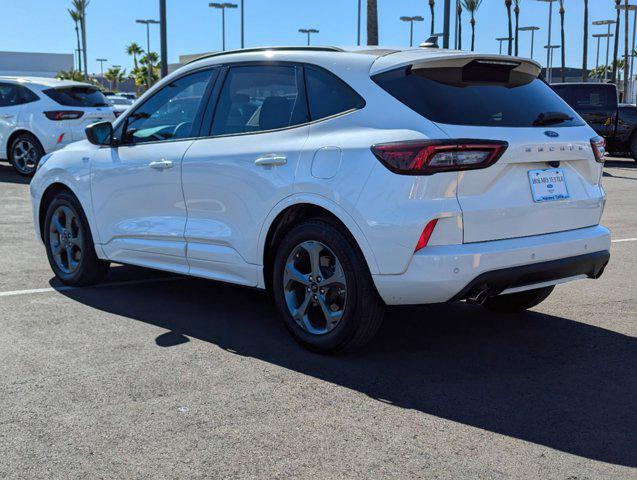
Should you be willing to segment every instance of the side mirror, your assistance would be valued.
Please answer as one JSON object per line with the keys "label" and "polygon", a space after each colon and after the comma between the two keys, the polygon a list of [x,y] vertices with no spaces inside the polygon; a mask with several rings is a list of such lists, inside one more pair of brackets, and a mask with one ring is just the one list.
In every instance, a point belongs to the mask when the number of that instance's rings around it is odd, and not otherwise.
{"label": "side mirror", "polygon": [[113,141],[113,128],[111,122],[99,122],[87,126],[85,130],[87,138],[89,142],[95,145],[104,146],[111,146]]}

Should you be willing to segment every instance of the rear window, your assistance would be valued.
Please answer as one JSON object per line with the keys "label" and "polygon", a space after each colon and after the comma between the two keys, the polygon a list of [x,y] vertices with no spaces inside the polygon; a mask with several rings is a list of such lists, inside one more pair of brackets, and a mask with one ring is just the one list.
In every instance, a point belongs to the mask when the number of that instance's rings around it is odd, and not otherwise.
{"label": "rear window", "polygon": [[44,90],[44,93],[60,105],[72,107],[101,107],[109,105],[108,101],[101,91],[94,87],[75,86],[71,87],[56,88]]}
{"label": "rear window", "polygon": [[584,123],[568,104],[563,100],[544,82],[533,75],[514,70],[517,64],[495,64],[485,61],[474,60],[463,67],[420,68],[413,70],[411,66],[382,73],[373,77],[374,81],[390,94],[416,112],[437,123],[477,126],[512,127],[550,126],[554,127],[583,125]]}
{"label": "rear window", "polygon": [[592,85],[590,86],[553,86],[555,91],[576,110],[581,109],[589,110],[594,109],[605,110],[617,108],[617,96],[615,88],[599,85]]}

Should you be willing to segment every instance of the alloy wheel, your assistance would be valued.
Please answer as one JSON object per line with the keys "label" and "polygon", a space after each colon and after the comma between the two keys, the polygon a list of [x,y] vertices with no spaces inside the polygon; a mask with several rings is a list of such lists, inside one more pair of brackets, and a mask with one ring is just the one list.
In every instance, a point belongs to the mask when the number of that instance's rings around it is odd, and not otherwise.
{"label": "alloy wheel", "polygon": [[286,261],[283,279],[283,286],[287,307],[294,320],[302,329],[311,334],[321,335],[331,332],[340,322],[344,314],[347,298],[347,284],[343,268],[338,258],[330,248],[318,241],[305,241],[294,248]]}
{"label": "alloy wheel", "polygon": [[68,206],[62,205],[54,210],[50,224],[49,233],[49,246],[54,260],[58,268],[65,274],[71,274],[77,271],[81,264],[83,253],[84,241],[79,219],[75,212]]}
{"label": "alloy wheel", "polygon": [[19,171],[24,174],[30,174],[35,170],[38,159],[38,152],[34,144],[28,140],[18,140],[13,147],[12,157],[14,166]]}

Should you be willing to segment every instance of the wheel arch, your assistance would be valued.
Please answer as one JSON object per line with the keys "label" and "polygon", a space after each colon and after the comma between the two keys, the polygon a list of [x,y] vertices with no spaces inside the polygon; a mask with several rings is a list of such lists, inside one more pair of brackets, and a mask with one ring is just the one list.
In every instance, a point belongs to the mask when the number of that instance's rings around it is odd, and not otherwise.
{"label": "wheel arch", "polygon": [[41,141],[35,133],[23,128],[19,128],[14,131],[9,136],[5,147],[6,151],[6,158],[10,160],[10,150],[12,145],[15,138],[21,134],[27,134],[32,136],[38,143],[42,149],[42,151],[45,151],[44,147]]}
{"label": "wheel arch", "polygon": [[364,234],[356,222],[343,208],[326,198],[318,196],[303,196],[284,200],[271,211],[261,231],[259,242],[258,258],[262,261],[263,268],[261,282],[268,292],[271,292],[272,272],[276,248],[288,231],[303,221],[313,218],[329,218],[347,234],[351,237],[361,252],[371,273],[378,273],[378,267],[374,255]]}

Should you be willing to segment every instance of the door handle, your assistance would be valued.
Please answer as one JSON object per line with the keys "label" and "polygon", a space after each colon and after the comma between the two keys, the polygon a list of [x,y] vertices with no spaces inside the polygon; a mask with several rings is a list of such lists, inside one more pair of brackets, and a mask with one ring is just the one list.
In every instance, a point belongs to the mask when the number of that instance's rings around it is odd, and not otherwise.
{"label": "door handle", "polygon": [[159,161],[154,161],[149,164],[149,167],[158,170],[162,170],[169,169],[173,167],[173,162],[165,159],[163,159]]}
{"label": "door handle", "polygon": [[281,166],[286,164],[287,160],[286,156],[277,154],[269,154],[263,156],[256,159],[254,163],[257,166]]}

